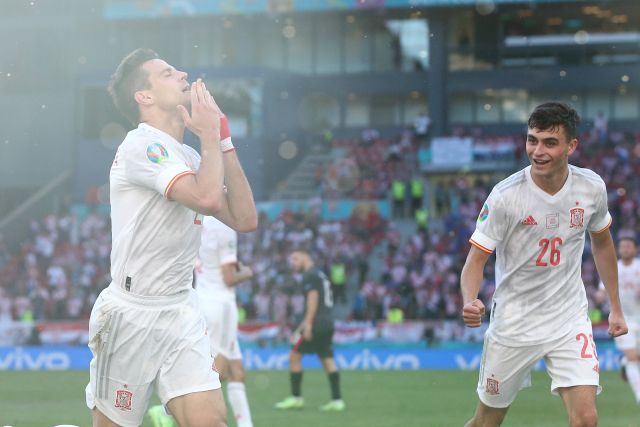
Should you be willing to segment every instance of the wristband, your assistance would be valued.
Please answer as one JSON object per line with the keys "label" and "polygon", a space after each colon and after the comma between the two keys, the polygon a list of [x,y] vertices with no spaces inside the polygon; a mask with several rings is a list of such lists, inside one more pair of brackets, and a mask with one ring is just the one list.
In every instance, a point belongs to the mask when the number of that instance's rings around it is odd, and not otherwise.
{"label": "wristband", "polygon": [[227,118],[224,114],[220,119],[220,145],[222,152],[228,152],[234,150],[235,148],[232,142]]}

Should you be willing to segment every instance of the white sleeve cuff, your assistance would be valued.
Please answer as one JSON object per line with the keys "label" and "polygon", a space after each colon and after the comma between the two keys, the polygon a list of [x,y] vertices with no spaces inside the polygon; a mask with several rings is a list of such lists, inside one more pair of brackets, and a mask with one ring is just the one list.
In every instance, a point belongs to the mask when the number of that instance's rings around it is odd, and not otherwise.
{"label": "white sleeve cuff", "polygon": [[493,253],[493,252],[497,246],[498,242],[490,238],[478,230],[476,229],[470,239],[470,243],[479,249],[487,253]]}
{"label": "white sleeve cuff", "polygon": [[608,229],[610,226],[612,222],[612,218],[609,212],[607,212],[607,214],[603,220],[599,223],[594,225],[594,229],[589,231],[596,234],[604,231]]}
{"label": "white sleeve cuff", "polygon": [[156,189],[159,193],[163,194],[165,198],[168,198],[171,189],[177,180],[181,177],[190,174],[195,174],[188,166],[184,165],[171,165],[158,174],[156,178]]}

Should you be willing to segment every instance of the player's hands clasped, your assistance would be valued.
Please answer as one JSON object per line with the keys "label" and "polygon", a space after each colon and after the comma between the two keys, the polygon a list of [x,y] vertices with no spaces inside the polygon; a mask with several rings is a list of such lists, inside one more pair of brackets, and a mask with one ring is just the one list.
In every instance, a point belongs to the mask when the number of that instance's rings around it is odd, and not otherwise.
{"label": "player's hands clasped", "polygon": [[483,303],[478,299],[474,299],[476,300],[471,301],[463,306],[463,319],[465,324],[469,327],[478,327],[482,324],[482,319],[485,313],[485,307]]}
{"label": "player's hands clasped", "polygon": [[618,311],[612,311],[609,315],[609,320],[608,318],[609,324],[608,333],[613,337],[617,337],[628,333],[628,328],[626,322],[622,313]]}
{"label": "player's hands clasped", "polygon": [[220,128],[220,119],[223,114],[210,93],[207,89],[205,84],[200,78],[191,84],[191,88],[190,92],[191,98],[191,115],[183,105],[178,105],[177,107],[181,113],[186,127],[200,138],[214,136],[216,140],[219,140]]}

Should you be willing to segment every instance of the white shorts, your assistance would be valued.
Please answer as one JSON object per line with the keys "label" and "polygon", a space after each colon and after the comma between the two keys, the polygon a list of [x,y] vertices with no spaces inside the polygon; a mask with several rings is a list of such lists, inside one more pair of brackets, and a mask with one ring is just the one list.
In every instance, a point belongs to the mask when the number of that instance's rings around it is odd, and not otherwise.
{"label": "white shorts", "polygon": [[237,336],[238,326],[238,310],[235,300],[224,300],[205,298],[200,297],[200,305],[206,321],[211,348],[211,352],[215,357],[219,354],[230,360],[241,360],[242,356]]}
{"label": "white shorts", "polygon": [[197,298],[193,290],[169,297],[134,297],[112,284],[100,294],[92,310],[89,326],[89,346],[93,354],[90,366],[90,381],[86,388],[86,402],[90,409],[96,407],[112,421],[124,427],[141,425],[154,387],[163,404],[176,397],[191,393],[217,389],[221,387],[218,375],[213,369],[213,361],[208,342],[205,323],[200,311]]}
{"label": "white shorts", "polygon": [[629,324],[629,330],[627,334],[613,338],[617,348],[622,351],[629,350],[634,350],[640,354],[640,348],[638,344],[640,343],[640,329],[633,326]]}
{"label": "white shorts", "polygon": [[531,371],[540,359],[544,358],[547,371],[552,380],[551,389],[552,394],[558,394],[558,388],[582,385],[597,385],[597,394],[602,390],[599,384],[599,364],[592,335],[592,329],[590,321],[583,321],[576,325],[571,335],[550,342],[538,345],[517,347],[510,347],[499,344],[487,334],[485,339],[477,392],[481,401],[487,406],[495,408],[505,408],[511,405],[519,391],[531,385]]}

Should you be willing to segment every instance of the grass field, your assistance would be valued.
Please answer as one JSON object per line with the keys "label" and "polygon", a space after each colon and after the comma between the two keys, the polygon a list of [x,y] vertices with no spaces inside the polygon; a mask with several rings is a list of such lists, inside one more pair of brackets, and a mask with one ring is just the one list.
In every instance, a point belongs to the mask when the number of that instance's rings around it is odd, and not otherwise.
{"label": "grass field", "polygon": [[[272,404],[288,394],[288,375],[282,371],[252,371],[248,373],[247,387],[256,427],[294,426],[315,427],[325,426],[382,427],[394,426],[405,427],[461,426],[472,413],[476,403],[475,386],[477,373],[467,371],[351,371],[342,373],[343,392],[348,408],[344,413],[320,413],[316,408],[328,400],[327,378],[318,371],[306,372],[302,386],[307,408],[294,412],[280,412],[272,409]],[[25,427],[51,427],[61,424],[73,424],[81,427],[90,426],[89,413],[84,404],[84,389],[88,374],[84,372],[0,372],[0,426]],[[532,387],[520,393],[504,424],[508,426],[567,426],[566,417],[560,398],[550,395],[548,390],[550,381],[544,372],[535,372]],[[640,406],[636,405],[627,384],[623,383],[618,373],[604,372],[601,376],[601,382],[605,390],[598,400],[601,427],[640,427]],[[151,427],[146,419],[143,427]]]}

